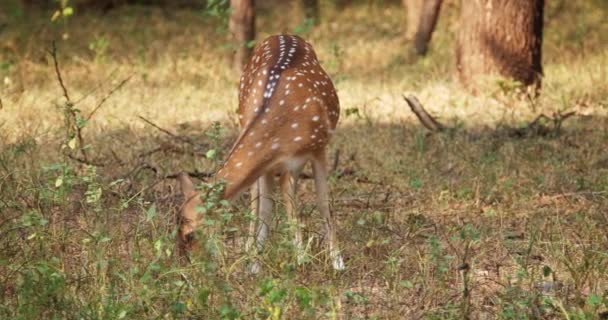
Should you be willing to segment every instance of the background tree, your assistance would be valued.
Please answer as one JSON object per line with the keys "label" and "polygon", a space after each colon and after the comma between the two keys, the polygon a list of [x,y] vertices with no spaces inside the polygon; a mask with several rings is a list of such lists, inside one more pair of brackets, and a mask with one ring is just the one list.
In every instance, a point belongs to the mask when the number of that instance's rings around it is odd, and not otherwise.
{"label": "background tree", "polygon": [[424,1],[425,0],[402,0],[403,5],[405,8],[407,16],[406,25],[406,29],[405,36],[406,34],[406,39],[410,40],[414,39],[414,37],[417,31]]}
{"label": "background tree", "polygon": [[420,55],[426,54],[428,47],[430,41],[437,22],[440,10],[442,4],[442,0],[401,0],[406,10],[407,14],[406,31],[406,38],[413,41],[415,52]]}
{"label": "background tree", "polygon": [[518,81],[527,86],[531,85],[540,86],[542,73],[541,56],[544,0],[480,0],[478,1],[463,1],[461,7],[460,26],[457,42],[456,55],[459,78],[464,85],[476,92],[475,82],[485,75],[498,75]]}
{"label": "background tree", "polygon": [[417,54],[422,55],[427,54],[428,46],[435,28],[439,15],[442,3],[442,0],[426,0],[423,4],[419,16],[418,23],[414,37],[414,47]]}
{"label": "background tree", "polygon": [[234,69],[240,72],[244,67],[250,55],[252,49],[251,44],[255,37],[255,0],[231,0],[230,3],[231,11],[229,23],[229,29],[233,36],[237,48],[234,56],[233,65]]}
{"label": "background tree", "polygon": [[318,25],[320,21],[320,13],[319,0],[302,0],[302,3],[304,8],[305,18],[310,19],[315,23],[313,24]]}

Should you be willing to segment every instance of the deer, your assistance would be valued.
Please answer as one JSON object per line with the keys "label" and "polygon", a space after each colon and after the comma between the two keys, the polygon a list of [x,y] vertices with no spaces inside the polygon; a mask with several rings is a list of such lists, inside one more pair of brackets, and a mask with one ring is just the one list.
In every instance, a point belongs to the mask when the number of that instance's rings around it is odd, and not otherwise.
{"label": "deer", "polygon": [[[313,47],[299,36],[282,34],[269,37],[255,47],[240,79],[238,117],[241,130],[226,159],[211,180],[225,183],[221,198],[230,200],[250,186],[251,208],[256,217],[249,225],[249,236],[245,246],[246,252],[254,248],[261,250],[270,230],[273,206],[272,191],[275,177],[279,176],[279,183],[288,219],[295,228],[294,245],[301,252],[304,243],[296,204],[298,181],[300,174],[307,163],[312,163],[317,206],[323,218],[329,255],[334,270],[345,270],[345,264],[336,239],[335,220],[330,211],[326,150],[339,119],[339,100],[331,79],[320,65]],[[196,245],[194,233],[202,219],[195,209],[204,201],[187,174],[180,174],[178,179],[185,199],[180,211],[180,223],[177,234],[178,244],[188,252]],[[257,273],[261,269],[257,260],[250,267],[250,272]]]}

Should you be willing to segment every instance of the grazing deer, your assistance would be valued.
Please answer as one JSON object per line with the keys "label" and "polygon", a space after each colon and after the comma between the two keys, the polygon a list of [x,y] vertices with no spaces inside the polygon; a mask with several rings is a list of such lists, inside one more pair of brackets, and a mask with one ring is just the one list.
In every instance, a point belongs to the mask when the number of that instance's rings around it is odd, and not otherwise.
{"label": "grazing deer", "polygon": [[[312,162],[317,204],[324,219],[330,256],[334,269],[344,270],[344,263],[337,243],[334,219],[330,213],[326,161],[326,147],[335,129],[339,116],[339,102],[333,83],[320,65],[311,45],[298,36],[288,35],[277,35],[268,38],[254,49],[253,54],[240,79],[239,104],[238,115],[242,129],[223,166],[215,176],[215,180],[225,182],[222,198],[229,199],[251,185],[252,210],[258,218],[250,224],[250,235],[256,234],[248,239],[246,248],[250,249],[254,241],[259,251],[267,237],[271,221],[273,203],[271,197],[274,175],[280,175],[280,183],[288,217],[295,226],[299,226],[296,204],[297,183],[300,172],[307,162]],[[181,210],[181,223],[178,233],[178,239],[183,247],[190,248],[195,241],[193,234],[200,220],[196,208],[202,201],[187,175],[180,175],[180,181],[186,201]],[[302,250],[303,240],[300,228],[296,227],[294,243],[298,249]],[[250,269],[255,273],[260,269],[257,261]]]}

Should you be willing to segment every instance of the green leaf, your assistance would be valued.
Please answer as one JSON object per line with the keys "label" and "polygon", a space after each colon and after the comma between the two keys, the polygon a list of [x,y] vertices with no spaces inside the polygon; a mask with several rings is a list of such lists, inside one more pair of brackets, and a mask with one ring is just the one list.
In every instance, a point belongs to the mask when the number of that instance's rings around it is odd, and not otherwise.
{"label": "green leaf", "polygon": [[54,12],[51,18],[51,22],[55,22],[61,15],[61,12],[58,10]]}
{"label": "green leaf", "polygon": [[159,239],[154,242],[154,247],[157,253],[157,255],[160,255],[162,252],[162,246],[163,244],[161,239]]}
{"label": "green leaf", "polygon": [[62,14],[65,18],[66,17],[73,15],[74,11],[72,7],[65,7],[62,12]]}
{"label": "green leaf", "polygon": [[206,158],[210,159],[214,159],[217,153],[218,152],[214,149],[209,149],[206,153]]}
{"label": "green leaf", "polygon": [[153,205],[147,210],[146,215],[146,221],[149,222],[157,215],[157,210],[155,205]]}
{"label": "green leaf", "polygon": [[543,266],[543,274],[546,278],[547,277],[552,273],[552,269],[548,266],[547,265]]}
{"label": "green leaf", "polygon": [[587,299],[587,303],[592,306],[596,306],[601,304],[602,302],[602,298],[596,294],[590,294]]}
{"label": "green leaf", "polygon": [[73,150],[76,148],[76,139],[75,137],[71,139],[68,143],[68,147]]}
{"label": "green leaf", "polygon": [[58,177],[55,182],[55,187],[60,187],[63,183],[63,177]]}

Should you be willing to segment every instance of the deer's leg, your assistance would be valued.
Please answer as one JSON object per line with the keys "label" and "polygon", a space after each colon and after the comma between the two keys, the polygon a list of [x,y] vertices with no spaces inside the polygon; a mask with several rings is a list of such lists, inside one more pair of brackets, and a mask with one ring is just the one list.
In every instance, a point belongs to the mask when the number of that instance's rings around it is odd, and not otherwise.
{"label": "deer's leg", "polygon": [[282,195],[290,225],[291,225],[295,232],[294,244],[298,252],[298,259],[302,253],[303,255],[303,241],[300,217],[298,213],[297,202],[297,187],[299,172],[301,171],[297,170],[297,172],[292,172],[288,171],[282,174],[280,184],[281,182]]}
{"label": "deer's leg", "polygon": [[258,179],[258,226],[256,234],[256,241],[257,249],[261,250],[270,230],[270,225],[272,222],[272,204],[273,206],[272,197],[272,174],[267,173]]}
{"label": "deer's leg", "polygon": [[[273,178],[272,174],[268,173],[260,177],[256,182],[255,193],[252,189],[252,198],[256,193],[257,197],[252,202],[252,208],[256,210],[256,221],[254,221],[250,224],[250,230],[255,230],[255,247],[256,251],[261,251],[270,229],[270,225],[272,221],[272,216],[273,202],[271,197]],[[259,261],[257,259],[250,265],[249,269],[252,274],[258,274],[261,268]],[[252,243],[250,243],[248,249],[251,249]],[[256,227],[256,223],[257,221],[257,230]]]}
{"label": "deer's leg", "polygon": [[336,237],[335,222],[329,207],[329,190],[327,180],[327,169],[326,164],[325,151],[322,151],[317,154],[313,160],[313,169],[316,193],[317,203],[319,210],[323,216],[327,236],[330,256],[332,260],[332,265],[335,270],[343,270],[345,267],[343,259],[339,250]]}
{"label": "deer's leg", "polygon": [[259,218],[259,190],[260,178],[253,183],[250,189],[250,207],[253,218],[250,222],[249,226],[247,239],[245,247],[246,252],[250,252],[256,237],[256,231],[257,221]]}
{"label": "deer's leg", "polygon": [[257,231],[257,240],[256,238],[257,249],[261,250],[270,230],[270,226],[272,222],[272,215],[273,205],[272,194],[273,176],[270,172],[259,178],[259,194],[258,221],[259,225]]}

